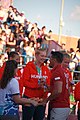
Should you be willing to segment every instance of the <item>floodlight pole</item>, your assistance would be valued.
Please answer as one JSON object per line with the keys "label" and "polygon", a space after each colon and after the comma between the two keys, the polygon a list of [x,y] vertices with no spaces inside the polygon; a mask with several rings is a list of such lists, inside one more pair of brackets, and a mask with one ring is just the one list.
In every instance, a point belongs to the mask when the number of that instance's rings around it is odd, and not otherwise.
{"label": "floodlight pole", "polygon": [[59,33],[58,44],[60,44],[61,40],[61,36],[63,24],[63,12],[64,4],[64,0],[62,0],[60,13],[60,17],[59,28]]}

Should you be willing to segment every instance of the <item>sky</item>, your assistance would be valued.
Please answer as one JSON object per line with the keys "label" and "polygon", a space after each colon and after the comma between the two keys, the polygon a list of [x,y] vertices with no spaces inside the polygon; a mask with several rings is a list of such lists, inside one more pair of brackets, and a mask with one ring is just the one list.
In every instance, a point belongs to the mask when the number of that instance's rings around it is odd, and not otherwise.
{"label": "sky", "polygon": [[[55,34],[59,34],[59,30],[60,26],[59,27],[60,19],[60,13],[62,6],[61,8],[62,3],[62,0],[13,0],[13,6],[17,8],[19,12],[24,12],[25,15],[27,19],[33,23],[37,22],[39,28],[43,27],[41,26],[46,26],[47,30],[47,31],[52,30],[53,33]],[[62,16],[63,20],[63,25],[61,34],[64,35],[72,36],[76,37],[80,37],[80,0],[64,0],[63,12]]]}

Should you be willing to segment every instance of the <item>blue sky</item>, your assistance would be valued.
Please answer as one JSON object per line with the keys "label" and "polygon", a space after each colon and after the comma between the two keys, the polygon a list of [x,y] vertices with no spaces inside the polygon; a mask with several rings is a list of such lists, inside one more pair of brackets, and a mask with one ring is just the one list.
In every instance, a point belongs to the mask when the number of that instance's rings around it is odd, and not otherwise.
{"label": "blue sky", "polygon": [[[38,23],[38,27],[40,28],[45,25],[47,29],[48,32],[51,29],[55,34],[59,34],[59,23],[60,17],[61,1],[63,0],[13,0],[13,6],[17,8],[20,12],[24,11],[26,18],[33,23],[37,22]],[[64,0],[63,18],[64,25],[62,29],[62,34],[72,36],[80,37],[80,0]]]}

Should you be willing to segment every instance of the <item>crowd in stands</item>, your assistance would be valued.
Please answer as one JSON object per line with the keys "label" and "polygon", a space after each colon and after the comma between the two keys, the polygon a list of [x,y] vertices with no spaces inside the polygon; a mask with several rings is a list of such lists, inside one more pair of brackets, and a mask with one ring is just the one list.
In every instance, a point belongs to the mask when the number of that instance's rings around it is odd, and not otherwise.
{"label": "crowd in stands", "polygon": [[[36,47],[40,47],[42,41],[43,42],[47,38],[52,39],[52,33],[51,29],[47,34],[46,31],[46,26],[42,26],[41,30],[40,27],[39,29],[37,23],[32,23],[26,19],[25,15],[23,14],[25,13],[21,13],[17,10],[18,9],[12,6],[9,6],[9,9],[6,11],[4,16],[2,17],[0,17],[0,58],[1,58],[0,62],[0,66],[2,65],[2,61],[3,63],[7,57],[7,53],[11,51],[15,51],[19,52],[20,55],[23,56],[24,61],[23,59],[24,64],[25,64],[27,60],[24,56],[25,54],[25,56],[34,57],[34,50]],[[3,9],[0,5],[0,12],[4,10]],[[4,53],[4,57],[3,59],[3,55]]]}

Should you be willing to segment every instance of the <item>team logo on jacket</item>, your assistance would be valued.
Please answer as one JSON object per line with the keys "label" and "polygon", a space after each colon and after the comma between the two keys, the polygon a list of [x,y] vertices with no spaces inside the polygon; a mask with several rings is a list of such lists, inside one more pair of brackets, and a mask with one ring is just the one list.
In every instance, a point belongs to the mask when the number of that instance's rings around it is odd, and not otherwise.
{"label": "team logo on jacket", "polygon": [[[35,78],[39,79],[40,77],[40,75],[35,75],[31,74],[31,78]],[[41,77],[44,77],[46,79],[49,77],[44,75]]]}

